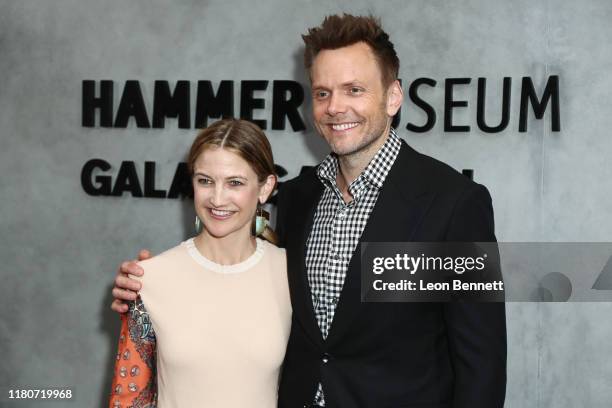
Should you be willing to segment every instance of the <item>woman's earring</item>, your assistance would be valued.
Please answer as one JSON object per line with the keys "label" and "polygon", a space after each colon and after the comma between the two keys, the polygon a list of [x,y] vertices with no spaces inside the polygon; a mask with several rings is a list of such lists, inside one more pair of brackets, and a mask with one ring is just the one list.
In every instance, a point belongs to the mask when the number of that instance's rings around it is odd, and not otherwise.
{"label": "woman's earring", "polygon": [[196,234],[199,234],[202,230],[202,225],[201,221],[197,215],[196,214],[195,221],[195,230]]}
{"label": "woman's earring", "polygon": [[270,214],[266,211],[259,205],[256,211],[255,226],[255,235],[260,236],[264,232],[266,227],[267,227],[269,222]]}

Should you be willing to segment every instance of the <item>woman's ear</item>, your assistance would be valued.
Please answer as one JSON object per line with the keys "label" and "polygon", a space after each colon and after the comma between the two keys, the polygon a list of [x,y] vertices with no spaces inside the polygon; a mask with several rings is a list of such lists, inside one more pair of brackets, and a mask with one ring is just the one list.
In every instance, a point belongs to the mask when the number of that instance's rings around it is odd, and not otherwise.
{"label": "woman's ear", "polygon": [[263,184],[261,184],[258,198],[261,205],[266,202],[272,193],[276,184],[277,179],[275,175],[268,175]]}

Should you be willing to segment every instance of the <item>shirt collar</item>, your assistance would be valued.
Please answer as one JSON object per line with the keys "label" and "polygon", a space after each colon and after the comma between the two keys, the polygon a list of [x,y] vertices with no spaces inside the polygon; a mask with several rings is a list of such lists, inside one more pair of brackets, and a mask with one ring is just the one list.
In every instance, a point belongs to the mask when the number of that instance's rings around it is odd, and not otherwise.
{"label": "shirt collar", "polygon": [[[381,188],[400,150],[401,141],[397,135],[394,128],[391,128],[387,139],[360,175],[353,181],[349,187],[349,191],[352,191],[354,187],[365,182],[377,189]],[[322,183],[327,186],[336,187],[336,178],[338,170],[338,159],[336,154],[330,153],[321,163],[317,169],[317,174]]]}

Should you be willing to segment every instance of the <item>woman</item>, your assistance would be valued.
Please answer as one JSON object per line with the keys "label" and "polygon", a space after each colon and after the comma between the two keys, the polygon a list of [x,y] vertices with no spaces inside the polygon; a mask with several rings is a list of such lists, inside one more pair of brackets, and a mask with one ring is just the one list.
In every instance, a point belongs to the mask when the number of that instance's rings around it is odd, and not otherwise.
{"label": "woman", "polygon": [[201,229],[198,235],[155,257],[140,263],[145,271],[142,289],[137,300],[131,303],[128,314],[123,315],[110,407],[276,407],[278,378],[290,330],[291,310],[287,280],[285,251],[253,235],[254,225],[265,235],[271,232],[260,220],[255,221],[259,206],[265,202],[274,190],[276,179],[271,147],[262,131],[255,125],[247,121],[228,119],[214,123],[199,134],[190,149],[188,164],[192,176],[197,229]]}

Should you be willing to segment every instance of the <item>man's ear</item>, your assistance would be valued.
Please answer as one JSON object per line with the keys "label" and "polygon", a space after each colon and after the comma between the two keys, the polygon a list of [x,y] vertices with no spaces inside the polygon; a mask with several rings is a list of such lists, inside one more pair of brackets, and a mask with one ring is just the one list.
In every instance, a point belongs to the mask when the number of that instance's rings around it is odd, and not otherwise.
{"label": "man's ear", "polygon": [[387,89],[387,97],[386,106],[387,114],[392,118],[399,110],[403,101],[403,91],[400,82],[396,79]]}
{"label": "man's ear", "polygon": [[260,187],[259,195],[258,199],[260,204],[265,203],[272,193],[276,184],[277,180],[276,175],[269,175],[264,182]]}

